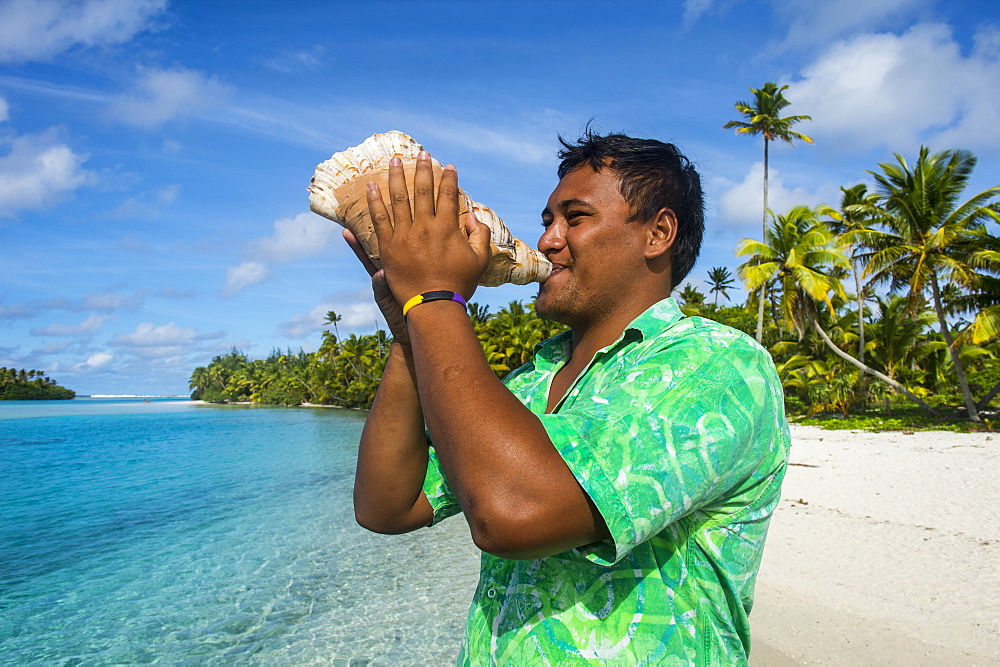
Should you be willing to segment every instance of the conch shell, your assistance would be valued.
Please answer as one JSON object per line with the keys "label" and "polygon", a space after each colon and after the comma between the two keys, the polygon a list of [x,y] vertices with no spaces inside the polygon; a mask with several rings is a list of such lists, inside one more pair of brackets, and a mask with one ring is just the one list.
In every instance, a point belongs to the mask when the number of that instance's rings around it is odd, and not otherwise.
{"label": "conch shell", "polygon": [[[391,157],[398,156],[402,160],[408,183],[412,185],[417,156],[423,147],[400,130],[371,136],[360,145],[335,154],[328,160],[317,166],[308,189],[311,210],[351,230],[357,237],[375,265],[380,267],[378,242],[367,206],[366,186],[369,181],[377,182],[383,193],[388,193],[388,167]],[[541,253],[514,237],[501,219],[493,210],[474,201],[463,190],[459,192],[460,216],[471,210],[480,221],[491,228],[491,260],[479,283],[484,286],[497,286],[505,283],[526,284],[533,281],[542,282],[548,277],[551,265]],[[444,169],[440,162],[431,159],[437,186]]]}

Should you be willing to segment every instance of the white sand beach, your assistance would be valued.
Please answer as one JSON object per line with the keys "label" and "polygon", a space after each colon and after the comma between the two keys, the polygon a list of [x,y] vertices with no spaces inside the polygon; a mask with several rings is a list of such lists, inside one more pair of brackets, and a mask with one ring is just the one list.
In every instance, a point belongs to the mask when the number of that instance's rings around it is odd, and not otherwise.
{"label": "white sand beach", "polygon": [[[783,667],[795,665],[1000,665],[1000,438],[1000,434],[980,434],[832,431],[793,424],[791,458],[779,508],[772,521],[750,620],[753,637],[752,667]],[[475,586],[478,560],[464,521],[455,518],[435,528],[443,539],[468,550],[443,580],[430,583],[430,590],[449,592],[438,600],[439,610],[460,625]]]}
{"label": "white sand beach", "polygon": [[755,606],[750,618],[754,637],[751,665],[943,665],[983,665],[1000,663],[1000,481],[1000,435],[980,434],[825,431],[815,427],[792,425],[791,461],[780,504],[772,522],[758,583]]}

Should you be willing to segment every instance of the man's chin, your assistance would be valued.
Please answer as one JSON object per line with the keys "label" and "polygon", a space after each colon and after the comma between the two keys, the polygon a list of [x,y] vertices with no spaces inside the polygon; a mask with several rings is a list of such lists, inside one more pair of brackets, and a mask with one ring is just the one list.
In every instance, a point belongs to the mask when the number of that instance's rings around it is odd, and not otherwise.
{"label": "man's chin", "polygon": [[540,293],[535,303],[535,310],[537,315],[542,319],[560,323],[564,323],[560,317],[562,310],[555,304],[548,303]]}

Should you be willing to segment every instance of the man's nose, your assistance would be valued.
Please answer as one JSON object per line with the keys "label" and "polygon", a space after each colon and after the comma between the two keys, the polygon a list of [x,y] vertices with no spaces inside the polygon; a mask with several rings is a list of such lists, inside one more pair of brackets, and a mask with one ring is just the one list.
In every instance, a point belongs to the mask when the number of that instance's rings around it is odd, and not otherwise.
{"label": "man's nose", "polygon": [[562,232],[562,227],[556,222],[551,222],[544,230],[537,244],[538,250],[544,254],[550,252],[555,252],[565,247],[565,238]]}

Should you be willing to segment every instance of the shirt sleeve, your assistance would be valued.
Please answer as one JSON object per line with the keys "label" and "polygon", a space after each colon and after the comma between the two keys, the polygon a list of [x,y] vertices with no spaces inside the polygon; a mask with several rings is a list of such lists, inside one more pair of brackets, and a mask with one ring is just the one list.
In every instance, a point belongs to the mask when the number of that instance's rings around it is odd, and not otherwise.
{"label": "shirt sleeve", "polygon": [[725,505],[725,500],[756,477],[765,478],[783,469],[785,453],[780,445],[787,436],[780,385],[767,351],[740,338],[706,344],[704,338],[656,352],[629,365],[626,372],[602,378],[595,386],[585,388],[586,396],[558,413],[539,416],[556,448],[606,521],[612,539],[578,550],[593,562],[607,566],[624,558],[632,549],[695,510]]}
{"label": "shirt sleeve", "polygon": [[445,519],[461,512],[462,509],[443,474],[435,449],[430,446],[427,470],[423,486],[423,491],[433,510],[433,519],[431,525],[435,525]]}

